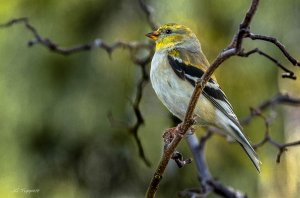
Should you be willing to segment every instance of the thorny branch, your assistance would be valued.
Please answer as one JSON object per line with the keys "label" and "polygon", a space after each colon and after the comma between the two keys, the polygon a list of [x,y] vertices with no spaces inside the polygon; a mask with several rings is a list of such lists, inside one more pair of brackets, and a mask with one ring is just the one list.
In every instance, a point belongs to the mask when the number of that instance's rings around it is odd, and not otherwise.
{"label": "thorny branch", "polygon": [[[147,193],[147,197],[154,197],[162,177],[164,171],[177,146],[190,127],[194,122],[192,118],[194,109],[197,101],[207,81],[218,66],[231,57],[236,56],[247,57],[255,53],[259,54],[268,59],[285,72],[282,76],[291,79],[296,79],[295,75],[277,60],[271,56],[257,48],[246,52],[242,47],[243,38],[249,38],[253,40],[262,40],[274,44],[293,65],[300,66],[299,62],[287,52],[286,48],[275,38],[268,36],[255,34],[250,32],[250,24],[258,6],[259,0],[252,0],[251,5],[231,42],[229,46],[220,53],[204,75],[198,82],[191,100],[184,122],[178,125],[179,132],[168,146],[163,155],[160,163],[153,177]],[[142,71],[142,75],[137,84],[137,91],[134,99],[132,103],[132,107],[137,120],[128,130],[133,134],[138,146],[140,156],[149,167],[150,163],[145,156],[141,142],[138,136],[138,131],[141,125],[145,123],[139,107],[145,85],[149,80],[146,67],[149,63],[153,54],[154,47],[151,43],[133,42],[127,42],[119,41],[112,44],[108,44],[100,38],[88,43],[65,48],[60,46],[53,41],[40,35],[34,26],[32,26],[27,18],[18,18],[1,25],[0,28],[9,27],[18,24],[24,24],[26,28],[32,33],[34,39],[28,42],[28,47],[39,44],[55,53],[63,55],[69,55],[98,48],[105,50],[110,55],[115,49],[124,48],[130,51],[132,60]],[[199,196],[204,197],[211,191],[224,197],[245,197],[244,194],[224,185],[212,178],[205,160],[205,154],[204,152],[206,141],[210,139],[212,133],[209,128],[207,134],[200,139],[200,144],[196,136],[189,136],[191,149],[195,159],[201,184],[200,190],[187,190],[183,192],[193,197]],[[265,120],[266,130],[264,139],[254,146],[257,148],[269,142],[279,149],[277,157],[278,162],[282,153],[289,147],[299,145],[300,141],[282,144],[276,142],[269,136],[269,127],[271,119],[263,116],[261,112],[270,107],[279,104],[299,105],[299,99],[292,98],[287,95],[280,94],[263,103],[251,111],[251,115],[246,118],[242,123],[247,124],[257,115]],[[152,30],[156,29],[158,25],[153,21],[153,9],[142,0],[138,0],[142,11],[145,13],[147,21]],[[149,54],[142,59],[136,58],[136,51],[141,49],[148,50]],[[180,163],[184,162],[179,154],[178,159]]]}

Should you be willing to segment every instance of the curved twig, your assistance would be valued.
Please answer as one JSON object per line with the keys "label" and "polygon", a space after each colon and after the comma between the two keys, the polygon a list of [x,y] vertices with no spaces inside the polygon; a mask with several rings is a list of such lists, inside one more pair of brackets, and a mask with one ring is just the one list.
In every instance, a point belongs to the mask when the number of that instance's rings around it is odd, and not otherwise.
{"label": "curved twig", "polygon": [[76,45],[71,47],[60,47],[58,44],[51,40],[47,38],[42,37],[38,32],[36,28],[29,22],[28,18],[25,17],[21,18],[13,19],[4,24],[0,25],[0,28],[9,27],[14,25],[23,23],[28,30],[33,34],[34,38],[34,39],[28,42],[28,46],[30,46],[30,47],[34,45],[39,44],[45,47],[51,51],[62,55],[69,55],[84,51],[87,51],[96,48],[100,48],[104,49],[110,56],[115,49],[120,48],[125,48],[130,50],[135,49],[142,49],[142,48],[150,50],[153,48],[150,44],[138,42],[130,42],[118,41],[114,43],[110,44],[108,44],[104,41],[102,39],[98,38],[93,41],[89,43]]}
{"label": "curved twig", "polygon": [[285,46],[277,39],[273,37],[269,36],[262,35],[256,34],[250,32],[245,36],[253,40],[260,40],[269,42],[274,44],[284,55],[294,66],[300,66],[300,62],[297,60],[292,56],[290,54],[287,50]]}

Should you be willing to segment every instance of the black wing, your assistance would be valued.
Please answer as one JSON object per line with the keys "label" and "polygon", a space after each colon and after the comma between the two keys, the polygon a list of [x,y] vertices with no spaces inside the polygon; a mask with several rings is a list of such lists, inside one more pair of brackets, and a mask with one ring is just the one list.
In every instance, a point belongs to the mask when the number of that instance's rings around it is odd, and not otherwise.
{"label": "black wing", "polygon": [[[225,94],[221,89],[217,83],[212,79],[210,79],[208,83],[206,85],[203,91],[203,94],[210,102],[239,127],[241,128],[237,118],[234,113],[231,104],[229,103]],[[173,70],[180,79],[185,80],[186,80],[195,87],[196,81],[200,79],[204,73],[204,71],[194,66],[187,64],[184,63],[181,59],[177,58],[173,58],[173,57],[169,55],[168,58],[169,63],[171,66]]]}

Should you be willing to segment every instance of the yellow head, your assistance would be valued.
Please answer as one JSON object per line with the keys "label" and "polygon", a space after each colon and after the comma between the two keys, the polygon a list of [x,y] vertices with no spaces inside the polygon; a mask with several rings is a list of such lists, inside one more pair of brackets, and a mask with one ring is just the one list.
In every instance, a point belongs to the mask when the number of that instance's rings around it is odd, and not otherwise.
{"label": "yellow head", "polygon": [[160,27],[155,31],[154,31],[147,34],[145,35],[150,38],[156,42],[156,50],[165,49],[171,48],[175,46],[188,44],[188,43],[192,44],[193,42],[200,45],[198,40],[194,33],[187,27],[186,26],[173,23],[169,23],[171,24],[166,24]]}

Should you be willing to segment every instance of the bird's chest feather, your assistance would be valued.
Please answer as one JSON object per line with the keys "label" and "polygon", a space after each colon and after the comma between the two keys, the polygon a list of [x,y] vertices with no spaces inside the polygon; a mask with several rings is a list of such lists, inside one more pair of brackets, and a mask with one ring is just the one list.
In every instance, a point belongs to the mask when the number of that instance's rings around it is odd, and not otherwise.
{"label": "bird's chest feather", "polygon": [[167,108],[176,116],[181,119],[183,119],[186,112],[189,100],[193,91],[193,88],[188,82],[181,79],[176,75],[171,67],[168,62],[167,55],[162,53],[156,53],[153,58],[151,65],[150,77],[152,85],[158,97]]}

